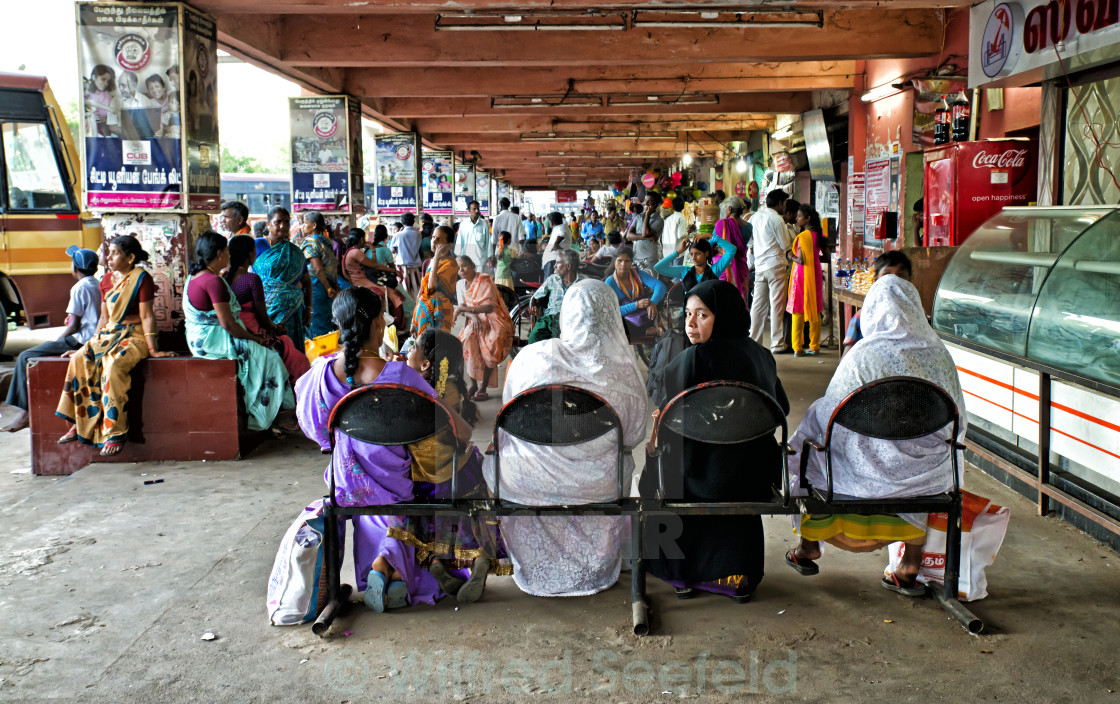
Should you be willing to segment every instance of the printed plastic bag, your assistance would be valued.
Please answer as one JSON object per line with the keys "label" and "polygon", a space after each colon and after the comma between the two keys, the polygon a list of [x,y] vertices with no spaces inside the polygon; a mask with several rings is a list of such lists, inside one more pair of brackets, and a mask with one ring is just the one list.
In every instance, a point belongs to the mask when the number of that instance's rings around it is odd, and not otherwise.
{"label": "printed plastic bag", "polygon": [[[1008,508],[996,505],[986,498],[963,491],[960,575],[958,582],[958,596],[963,601],[973,601],[987,597],[986,568],[992,564],[1004,539],[1009,522],[1010,512]],[[928,529],[918,581],[936,587],[943,585],[946,559],[948,513],[929,513]],[[903,554],[903,543],[897,542],[889,545],[889,564],[884,573],[887,577],[897,568]]]}
{"label": "printed plastic bag", "polygon": [[[267,609],[271,625],[296,625],[314,620],[327,602],[327,584],[325,558],[323,547],[324,525],[325,521],[323,503],[321,499],[307,506],[285,534],[275,559],[267,589]],[[343,530],[340,537],[339,550],[341,556]]]}
{"label": "printed plastic bag", "polygon": [[339,340],[340,334],[337,330],[311,339],[305,340],[305,352],[308,359],[312,364],[319,357],[335,353],[340,349],[340,344]]}

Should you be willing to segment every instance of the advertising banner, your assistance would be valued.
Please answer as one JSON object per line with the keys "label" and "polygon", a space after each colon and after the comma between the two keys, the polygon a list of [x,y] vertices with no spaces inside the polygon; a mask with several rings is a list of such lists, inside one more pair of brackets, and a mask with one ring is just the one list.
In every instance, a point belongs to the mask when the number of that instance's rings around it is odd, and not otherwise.
{"label": "advertising banner", "polygon": [[556,203],[572,203],[576,202],[577,196],[577,192],[574,190],[556,190]]}
{"label": "advertising banner", "polygon": [[[186,108],[179,113],[183,117],[187,145],[187,182],[188,206],[191,211],[217,211],[220,206],[220,154],[217,111],[217,45],[215,20],[184,7],[184,25],[183,40],[184,60],[182,64]],[[177,95],[180,91],[180,72],[168,72],[170,95]]]}
{"label": "advertising banner", "polygon": [[849,170],[847,185],[847,213],[848,235],[852,237],[862,237],[865,229],[865,202],[864,198],[865,184],[865,174],[861,172],[856,172]]}
{"label": "advertising banner", "polygon": [[393,215],[408,212],[417,212],[417,173],[419,166],[419,157],[416,133],[377,134],[375,142],[376,207],[379,214]]}
{"label": "advertising banner", "polygon": [[895,198],[897,198],[897,165],[895,169],[895,175],[892,180],[892,163],[898,160],[891,158],[868,160],[865,165],[864,215],[865,219],[864,228],[864,242],[866,246],[880,247],[882,242],[874,237],[880,214],[891,209],[892,193],[892,182],[894,186]]}
{"label": "advertising banner", "polygon": [[489,175],[484,171],[476,169],[475,174],[475,198],[479,201],[481,215],[487,218],[490,214],[490,199],[491,183]]}
{"label": "advertising banner", "polygon": [[468,203],[475,199],[476,182],[475,177],[475,166],[468,164],[455,164],[455,215],[468,215]]}
{"label": "advertising banner", "polygon": [[454,151],[428,150],[424,149],[422,157],[422,162],[424,201],[423,211],[433,215],[452,215],[454,201],[453,180],[455,172],[454,157]]}
{"label": "advertising banner", "polygon": [[182,147],[179,33],[179,5],[81,3],[77,5],[78,53],[83,89],[82,130],[85,206],[92,211],[120,210],[135,211],[155,210],[174,211],[185,209]]}
{"label": "advertising banner", "polygon": [[291,184],[292,194],[291,201],[293,213],[311,210],[326,212],[348,212],[350,191],[349,174],[349,156],[350,148],[347,100],[345,96],[289,97],[292,175]]}
{"label": "advertising banner", "polygon": [[497,183],[497,200],[500,204],[501,198],[510,198],[511,192],[509,183],[504,181],[499,180]]}
{"label": "advertising banner", "polygon": [[815,181],[815,196],[816,208],[821,218],[838,218],[840,214],[839,189],[838,184],[834,181]]}

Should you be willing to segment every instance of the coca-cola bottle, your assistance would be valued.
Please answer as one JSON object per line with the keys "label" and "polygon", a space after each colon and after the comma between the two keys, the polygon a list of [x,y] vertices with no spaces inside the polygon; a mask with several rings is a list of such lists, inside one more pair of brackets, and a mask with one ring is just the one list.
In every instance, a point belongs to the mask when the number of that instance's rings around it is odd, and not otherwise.
{"label": "coca-cola bottle", "polygon": [[952,121],[951,126],[951,130],[952,140],[956,142],[969,141],[971,105],[963,91],[953,102],[951,108]]}
{"label": "coca-cola bottle", "polygon": [[934,145],[946,145],[950,140],[950,109],[943,97],[941,106],[935,111],[934,134]]}

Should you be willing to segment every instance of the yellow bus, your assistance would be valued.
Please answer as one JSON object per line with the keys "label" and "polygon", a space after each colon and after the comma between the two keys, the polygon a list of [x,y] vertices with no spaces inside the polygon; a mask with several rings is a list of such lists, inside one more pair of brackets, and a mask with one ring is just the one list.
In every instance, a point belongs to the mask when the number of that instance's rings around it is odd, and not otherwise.
{"label": "yellow bus", "polygon": [[46,78],[24,74],[0,73],[0,264],[0,351],[5,343],[10,321],[34,328],[63,326],[69,290],[73,284],[70,259],[64,251],[72,243],[98,252],[103,238],[99,221],[81,212],[79,154]]}

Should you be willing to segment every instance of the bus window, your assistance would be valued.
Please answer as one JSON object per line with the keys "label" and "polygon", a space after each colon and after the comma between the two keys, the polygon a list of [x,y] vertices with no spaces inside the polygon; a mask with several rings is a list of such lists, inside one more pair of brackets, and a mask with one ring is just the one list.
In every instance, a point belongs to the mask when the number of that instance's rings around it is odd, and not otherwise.
{"label": "bus window", "polygon": [[7,182],[7,202],[10,210],[70,210],[71,206],[48,130],[44,123],[28,123],[6,122],[2,126],[4,152]]}

